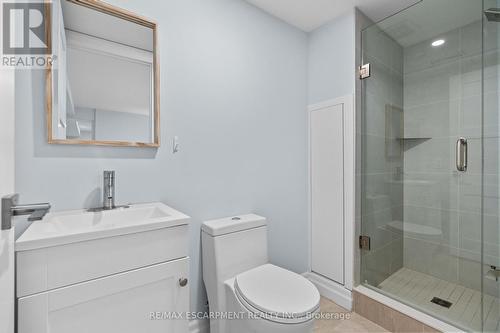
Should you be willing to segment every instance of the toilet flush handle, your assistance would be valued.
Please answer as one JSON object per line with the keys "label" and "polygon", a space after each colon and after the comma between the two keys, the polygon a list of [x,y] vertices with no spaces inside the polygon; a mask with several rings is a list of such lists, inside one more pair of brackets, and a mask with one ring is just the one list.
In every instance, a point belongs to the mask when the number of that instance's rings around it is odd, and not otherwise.
{"label": "toilet flush handle", "polygon": [[181,287],[185,287],[187,285],[188,281],[188,279],[186,278],[180,278],[179,280],[179,284]]}

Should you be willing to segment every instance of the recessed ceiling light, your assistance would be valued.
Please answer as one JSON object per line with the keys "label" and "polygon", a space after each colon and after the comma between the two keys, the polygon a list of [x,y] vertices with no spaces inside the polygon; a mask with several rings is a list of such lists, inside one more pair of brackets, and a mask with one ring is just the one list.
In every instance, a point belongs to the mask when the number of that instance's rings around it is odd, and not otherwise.
{"label": "recessed ceiling light", "polygon": [[437,47],[442,45],[446,42],[445,41],[444,39],[437,39],[439,40],[435,40],[431,45],[434,47]]}

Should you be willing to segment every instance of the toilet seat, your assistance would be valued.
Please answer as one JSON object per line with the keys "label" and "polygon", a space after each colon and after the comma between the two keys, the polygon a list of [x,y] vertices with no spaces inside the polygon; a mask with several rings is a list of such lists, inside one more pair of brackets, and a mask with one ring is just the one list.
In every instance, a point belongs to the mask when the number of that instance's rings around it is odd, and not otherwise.
{"label": "toilet seat", "polygon": [[304,322],[312,319],[311,315],[319,309],[320,296],[315,286],[303,276],[271,264],[266,264],[240,274],[235,277],[234,284],[235,294],[240,302],[251,312],[268,320],[287,324]]}

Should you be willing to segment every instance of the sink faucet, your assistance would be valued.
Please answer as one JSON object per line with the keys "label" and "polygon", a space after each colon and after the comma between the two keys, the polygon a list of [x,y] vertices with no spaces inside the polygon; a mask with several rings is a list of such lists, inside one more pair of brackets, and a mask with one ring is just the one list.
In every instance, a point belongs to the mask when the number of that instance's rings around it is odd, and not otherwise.
{"label": "sink faucet", "polygon": [[28,221],[42,220],[49,210],[50,210],[51,206],[49,203],[29,204],[23,205],[18,205],[19,194],[12,194],[2,197],[1,202],[1,230],[9,230],[12,226],[12,217],[22,215],[31,215],[28,217]]}
{"label": "sink faucet", "polygon": [[115,171],[110,171],[104,171],[103,176],[103,203],[101,207],[91,208],[87,209],[88,213],[89,212],[99,213],[103,211],[117,209],[121,208],[125,209],[131,207],[128,205],[118,205],[120,206],[115,205]]}
{"label": "sink faucet", "polygon": [[115,171],[104,171],[103,180],[103,209],[108,210],[114,209],[116,207],[115,204]]}

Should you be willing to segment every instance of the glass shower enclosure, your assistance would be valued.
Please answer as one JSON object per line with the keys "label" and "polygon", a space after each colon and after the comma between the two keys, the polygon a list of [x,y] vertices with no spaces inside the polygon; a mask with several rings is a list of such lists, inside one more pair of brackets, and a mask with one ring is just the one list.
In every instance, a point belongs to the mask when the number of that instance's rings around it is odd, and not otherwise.
{"label": "glass shower enclosure", "polygon": [[496,0],[425,0],[362,30],[362,64],[370,64],[370,76],[362,80],[361,144],[361,235],[370,240],[361,252],[361,283],[382,293],[467,331],[500,332],[499,287],[500,283],[499,164],[499,49],[500,5]]}

